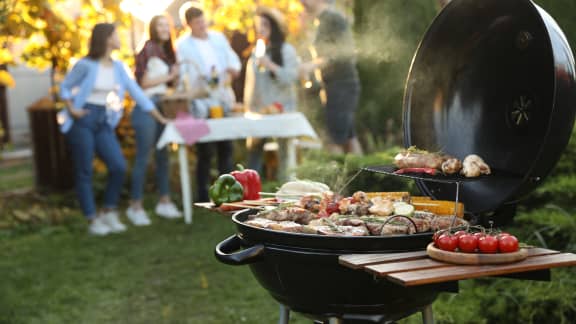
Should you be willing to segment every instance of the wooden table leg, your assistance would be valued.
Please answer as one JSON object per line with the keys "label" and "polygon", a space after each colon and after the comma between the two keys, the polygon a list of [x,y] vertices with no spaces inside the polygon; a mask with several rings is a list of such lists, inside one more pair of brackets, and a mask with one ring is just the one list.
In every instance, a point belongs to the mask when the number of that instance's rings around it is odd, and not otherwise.
{"label": "wooden table leg", "polygon": [[289,308],[282,304],[280,304],[279,319],[278,323],[281,324],[288,324],[290,319],[290,312]]}
{"label": "wooden table leg", "polygon": [[186,225],[192,223],[193,210],[192,212],[192,202],[193,200],[191,192],[191,187],[189,169],[187,155],[187,149],[184,144],[180,144],[178,149],[179,157],[180,178],[181,182],[182,200],[184,208],[184,216]]}
{"label": "wooden table leg", "polygon": [[428,304],[430,305],[425,306],[422,311],[422,316],[423,324],[432,324],[434,323],[433,314],[432,304]]}

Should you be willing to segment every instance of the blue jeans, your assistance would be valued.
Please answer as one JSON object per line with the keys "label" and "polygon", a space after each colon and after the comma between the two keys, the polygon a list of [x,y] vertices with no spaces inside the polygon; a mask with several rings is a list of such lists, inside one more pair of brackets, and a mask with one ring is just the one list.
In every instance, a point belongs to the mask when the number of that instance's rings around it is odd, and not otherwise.
{"label": "blue jeans", "polygon": [[91,104],[87,104],[83,107],[90,112],[81,118],[76,120],[69,131],[65,135],[66,139],[70,146],[74,169],[75,187],[82,211],[87,218],[93,218],[96,214],[96,209],[92,183],[93,167],[93,161],[95,152],[105,164],[108,171],[108,179],[104,196],[104,208],[116,208],[119,199],[126,170],[126,163],[118,140],[113,130],[107,121],[105,107]]}
{"label": "blue jeans", "polygon": [[135,131],[136,153],[132,174],[131,197],[134,200],[141,200],[145,184],[147,167],[150,157],[151,152],[154,151],[155,159],[155,172],[157,185],[160,196],[164,196],[169,194],[169,157],[166,145],[162,150],[156,150],[156,144],[164,129],[164,125],[155,120],[151,114],[142,110],[140,106],[136,106],[132,113],[132,125]]}

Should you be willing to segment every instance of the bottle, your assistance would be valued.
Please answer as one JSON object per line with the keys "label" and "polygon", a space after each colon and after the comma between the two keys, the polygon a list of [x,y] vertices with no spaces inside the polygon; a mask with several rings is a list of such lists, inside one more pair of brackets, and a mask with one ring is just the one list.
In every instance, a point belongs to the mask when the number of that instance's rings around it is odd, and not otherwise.
{"label": "bottle", "polygon": [[216,69],[216,66],[212,66],[211,68],[209,82],[208,82],[210,87],[214,89],[215,88],[218,86],[219,82],[219,78],[218,73]]}

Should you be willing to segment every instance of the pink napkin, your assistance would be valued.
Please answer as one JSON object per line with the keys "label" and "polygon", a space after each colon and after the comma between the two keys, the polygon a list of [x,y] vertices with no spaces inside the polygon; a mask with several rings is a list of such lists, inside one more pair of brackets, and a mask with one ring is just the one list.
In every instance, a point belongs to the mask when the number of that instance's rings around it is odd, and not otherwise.
{"label": "pink napkin", "polygon": [[190,145],[195,143],[198,139],[210,133],[210,130],[207,123],[204,119],[196,119],[191,115],[184,113],[179,113],[173,123],[176,128],[184,140],[186,144]]}

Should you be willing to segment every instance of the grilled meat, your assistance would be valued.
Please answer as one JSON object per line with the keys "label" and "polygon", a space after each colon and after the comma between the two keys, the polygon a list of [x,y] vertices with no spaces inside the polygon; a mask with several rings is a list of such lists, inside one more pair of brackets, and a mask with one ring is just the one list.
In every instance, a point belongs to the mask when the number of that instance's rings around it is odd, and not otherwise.
{"label": "grilled meat", "polygon": [[262,217],[268,219],[278,221],[293,221],[302,224],[308,224],[311,220],[315,218],[315,214],[305,209],[298,207],[288,207],[284,209],[276,209],[266,212],[262,212],[258,214],[258,217]]}
{"label": "grilled meat", "polygon": [[397,154],[394,159],[394,162],[397,167],[401,169],[408,168],[422,168],[441,169],[442,164],[444,161],[444,157],[439,154],[433,153],[422,153],[416,152],[404,151]]}
{"label": "grilled meat", "polygon": [[394,211],[393,201],[389,200],[383,199],[379,197],[376,197],[371,200],[373,204],[369,209],[369,213],[374,215],[381,216],[387,216],[391,215]]}
{"label": "grilled meat", "polygon": [[444,161],[441,166],[441,169],[443,173],[449,175],[459,173],[462,168],[462,162],[456,158],[450,157]]}
{"label": "grilled meat", "polygon": [[477,177],[481,175],[487,175],[491,173],[490,167],[486,164],[482,158],[477,155],[473,154],[469,155],[464,159],[461,174],[467,177]]}

